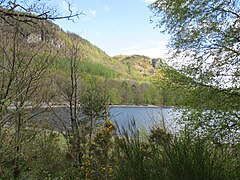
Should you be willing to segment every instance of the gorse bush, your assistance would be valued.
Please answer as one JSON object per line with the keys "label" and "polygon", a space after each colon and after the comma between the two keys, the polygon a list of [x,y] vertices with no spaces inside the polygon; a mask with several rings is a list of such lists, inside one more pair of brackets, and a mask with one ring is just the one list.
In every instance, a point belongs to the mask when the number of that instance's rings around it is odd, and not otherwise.
{"label": "gorse bush", "polygon": [[80,168],[83,173],[85,178],[90,179],[109,179],[112,177],[113,173],[114,164],[115,152],[113,151],[114,141],[113,143],[113,138],[115,135],[115,127],[113,123],[108,119],[103,123],[98,125],[99,126],[95,132],[93,141],[89,145],[88,153],[84,154],[83,161]]}

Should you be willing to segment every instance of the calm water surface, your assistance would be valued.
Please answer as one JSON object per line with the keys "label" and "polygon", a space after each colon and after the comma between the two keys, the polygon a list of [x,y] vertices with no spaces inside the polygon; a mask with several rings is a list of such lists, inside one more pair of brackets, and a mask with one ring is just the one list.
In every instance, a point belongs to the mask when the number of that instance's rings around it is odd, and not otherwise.
{"label": "calm water surface", "polygon": [[115,107],[110,109],[111,118],[109,119],[116,122],[121,126],[127,127],[129,121],[134,119],[137,127],[140,128],[147,128],[156,124],[165,125],[166,128],[175,129],[180,127],[176,124],[176,118],[180,117],[180,113],[171,108],[149,107]]}
{"label": "calm water surface", "polygon": [[[127,127],[129,122],[130,121],[134,119],[136,124],[137,129],[138,128],[147,128],[154,125],[159,124],[163,126],[163,124],[166,128],[170,128],[171,130],[178,129],[179,129],[179,127],[176,123],[176,118],[180,117],[180,113],[176,111],[172,108],[168,108],[152,107],[112,107],[109,112],[110,112],[110,118],[112,121],[117,123],[120,127],[125,126],[123,127]],[[64,123],[67,127],[70,127],[70,117],[68,108],[64,107],[54,107],[53,110],[55,111],[49,111],[41,113],[36,117],[34,118],[41,120],[46,120],[52,123],[57,129],[61,128]],[[42,110],[37,110],[40,111],[44,111]]]}

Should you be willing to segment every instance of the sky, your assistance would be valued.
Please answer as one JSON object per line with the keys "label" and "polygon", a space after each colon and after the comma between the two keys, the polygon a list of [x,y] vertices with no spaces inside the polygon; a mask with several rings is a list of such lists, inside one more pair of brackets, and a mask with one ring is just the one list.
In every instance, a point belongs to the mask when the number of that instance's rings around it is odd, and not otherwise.
{"label": "sky", "polygon": [[72,10],[76,12],[82,12],[86,15],[81,15],[79,18],[74,20],[75,22],[64,20],[55,21],[63,30],[73,32],[86,39],[106,52],[108,55],[113,56],[121,54],[130,55],[134,54],[145,55],[154,58],[162,57],[163,59],[166,55],[166,46],[169,36],[160,33],[160,29],[154,28],[155,24],[150,23],[150,16],[153,16],[151,11],[147,6],[154,0],[67,0],[54,0],[58,7],[59,11],[63,14],[68,14],[68,2],[72,4]]}

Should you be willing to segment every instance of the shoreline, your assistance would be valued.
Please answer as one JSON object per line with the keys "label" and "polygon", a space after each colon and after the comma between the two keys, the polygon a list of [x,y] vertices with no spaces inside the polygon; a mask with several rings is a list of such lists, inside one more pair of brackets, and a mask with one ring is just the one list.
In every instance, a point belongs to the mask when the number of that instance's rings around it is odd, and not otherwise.
{"label": "shoreline", "polygon": [[[174,106],[165,106],[149,105],[137,105],[121,104],[112,104],[108,106],[110,107],[108,108],[174,108]],[[61,104],[54,104],[50,105],[51,106],[47,105],[40,106],[37,108],[61,108],[68,107],[67,105]],[[15,109],[15,107],[14,106],[10,106],[6,109]],[[25,106],[25,108],[34,108],[31,106]]]}
{"label": "shoreline", "polygon": [[150,105],[109,105],[110,108],[175,108],[172,106],[164,106]]}

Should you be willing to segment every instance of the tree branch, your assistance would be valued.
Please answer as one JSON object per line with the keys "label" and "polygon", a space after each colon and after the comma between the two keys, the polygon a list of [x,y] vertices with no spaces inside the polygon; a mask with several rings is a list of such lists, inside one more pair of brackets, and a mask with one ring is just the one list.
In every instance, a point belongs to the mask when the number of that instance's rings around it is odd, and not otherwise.
{"label": "tree branch", "polygon": [[72,14],[72,11],[69,15],[65,16],[57,16],[53,17],[49,16],[49,11],[47,12],[43,12],[43,13],[39,15],[35,15],[30,13],[29,14],[20,12],[13,12],[5,11],[5,10],[1,8],[0,10],[0,14],[4,16],[15,17],[21,17],[33,19],[42,20],[55,20],[64,19],[68,19],[76,17],[79,18],[80,15],[84,15],[83,11],[79,12],[81,13]]}

